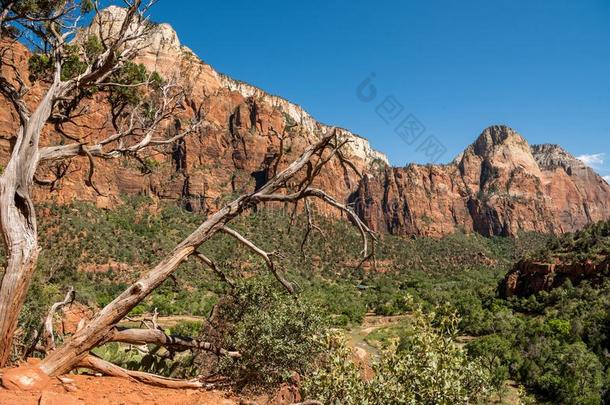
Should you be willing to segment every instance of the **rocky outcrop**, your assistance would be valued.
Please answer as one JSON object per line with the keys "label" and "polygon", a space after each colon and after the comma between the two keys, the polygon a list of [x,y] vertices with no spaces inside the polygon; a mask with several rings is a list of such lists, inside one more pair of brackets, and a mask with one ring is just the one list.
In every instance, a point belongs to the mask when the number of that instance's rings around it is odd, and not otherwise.
{"label": "rocky outcrop", "polygon": [[371,223],[377,230],[405,235],[443,236],[460,230],[477,232],[485,235],[515,236],[520,231],[535,231],[549,233],[560,233],[577,230],[589,223],[610,218],[610,187],[599,175],[559,147],[552,145],[530,146],[522,136],[506,126],[493,126],[484,130],[477,140],[448,165],[412,165],[402,168],[388,168],[379,176],[365,178],[352,198],[360,215]]}
{"label": "rocky outcrop", "polygon": [[[478,232],[484,235],[515,235],[520,231],[562,232],[575,230],[590,222],[610,218],[610,186],[595,173],[557,146],[531,146],[518,134],[506,126],[494,126],[485,130],[478,139],[449,165],[390,167],[386,157],[372,148],[367,140],[344,129],[336,129],[349,140],[347,155],[352,159],[362,178],[334,161],[316,185],[326,189],[338,199],[351,202],[359,214],[376,230],[401,235],[443,236],[457,231]],[[110,208],[120,203],[126,195],[145,194],[157,199],[174,200],[190,211],[214,211],[233,195],[253,189],[268,178],[270,164],[281,156],[281,166],[291,161],[306,147],[334,128],[318,122],[299,106],[255,87],[220,74],[180,43],[177,35],[168,24],[159,24],[153,29],[146,47],[136,60],[167,78],[174,78],[190,89],[188,108],[200,108],[204,112],[205,124],[199,132],[173,145],[163,146],[140,155],[138,160],[102,161],[97,164],[94,180],[101,195],[84,181],[89,167],[86,158],[76,158],[66,164],[44,167],[36,174],[40,184],[35,193],[35,199],[66,203],[76,200],[94,201],[101,208]],[[100,139],[111,130],[105,125],[109,109],[100,93],[90,101],[89,114],[63,129],[85,140]],[[0,165],[7,161],[13,137],[17,128],[17,119],[10,106],[1,99],[0,118]],[[97,23],[111,31],[124,16],[124,10],[113,7],[105,10],[101,19],[93,22],[93,28],[79,32],[77,40],[98,31]],[[54,128],[47,127],[43,139],[44,144],[58,144],[68,140]],[[18,63],[25,73],[27,67],[28,51],[23,47],[15,46]],[[35,102],[42,92],[39,84],[26,83],[32,87],[28,101]],[[282,143],[279,134],[286,134]]]}
{"label": "rocky outcrop", "polygon": [[[55,165],[41,168],[37,174],[38,186],[34,197],[39,201],[51,200],[61,203],[82,200],[94,201],[101,208],[111,208],[122,201],[125,196],[141,194],[164,200],[175,200],[185,208],[194,211],[213,211],[235,194],[253,190],[261,182],[265,182],[270,163],[282,155],[280,167],[292,161],[308,146],[330,131],[336,130],[350,141],[346,146],[346,154],[354,163],[359,172],[366,172],[373,162],[387,164],[386,156],[372,149],[367,140],[342,129],[327,126],[316,121],[299,106],[249,85],[231,79],[219,73],[195,56],[191,50],[181,45],[173,29],[168,24],[159,24],[154,27],[147,41],[148,45],[135,60],[151,70],[159,72],[164,78],[176,80],[190,91],[187,108],[202,108],[205,120],[204,125],[200,131],[173,145],[159,147],[141,154],[138,159],[122,159],[118,161],[98,161],[93,179],[101,195],[84,182],[88,168],[87,158],[76,158],[64,165]],[[108,107],[102,94],[89,101],[88,114],[76,120],[76,125],[66,125],[65,131],[84,140],[102,139],[112,129],[107,126]],[[337,197],[345,201],[356,188],[359,180],[357,174],[332,161],[328,172],[320,176],[317,186],[330,190]],[[0,165],[7,163],[13,137],[17,129],[18,121],[7,102],[0,110]],[[102,12],[102,16],[93,22],[92,27],[78,33],[76,41],[98,32],[99,23],[109,32],[118,27],[124,16],[124,9],[111,7]],[[58,144],[71,141],[59,134],[55,127],[48,126],[42,140],[43,144]],[[14,45],[17,62],[23,72],[27,72],[29,54],[24,47]],[[44,85],[27,82],[31,88],[31,102],[35,102],[42,93]],[[323,214],[331,214],[327,207]]]}
{"label": "rocky outcrop", "polygon": [[534,262],[525,260],[518,262],[501,283],[498,289],[500,296],[504,298],[509,298],[513,296],[523,297],[527,297],[542,291],[549,291],[562,285],[568,280],[574,285],[577,285],[583,281],[588,281],[594,284],[598,284],[608,277],[610,270],[610,259],[606,259],[603,263],[594,263],[590,261],[579,263],[548,263]]}

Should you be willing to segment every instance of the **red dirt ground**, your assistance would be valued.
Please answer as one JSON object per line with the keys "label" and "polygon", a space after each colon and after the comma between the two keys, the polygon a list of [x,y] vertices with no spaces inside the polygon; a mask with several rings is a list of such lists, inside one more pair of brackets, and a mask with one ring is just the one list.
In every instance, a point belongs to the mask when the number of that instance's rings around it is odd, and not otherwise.
{"label": "red dirt ground", "polygon": [[240,405],[240,400],[228,393],[217,391],[213,391],[158,388],[121,378],[88,376],[84,375],[68,375],[74,382],[69,384],[65,384],[56,379],[42,391],[21,392],[0,388],[0,405],[150,405]]}

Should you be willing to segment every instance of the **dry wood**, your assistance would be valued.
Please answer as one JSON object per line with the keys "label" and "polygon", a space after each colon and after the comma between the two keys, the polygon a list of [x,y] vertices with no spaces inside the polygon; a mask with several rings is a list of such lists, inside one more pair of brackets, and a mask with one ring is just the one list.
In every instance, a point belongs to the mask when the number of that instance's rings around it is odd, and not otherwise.
{"label": "dry wood", "polygon": [[110,376],[132,379],[148,384],[166,388],[180,389],[189,388],[195,389],[206,388],[207,384],[197,380],[182,380],[158,376],[153,374],[125,369],[92,355],[87,355],[78,362],[77,367],[90,369],[101,373],[105,375]]}
{"label": "dry wood", "polygon": [[321,402],[316,400],[309,400],[302,402],[298,403],[294,403],[290,405],[325,405]]}
{"label": "dry wood", "polygon": [[[6,48],[0,50],[1,59],[0,94],[10,102],[21,122],[9,161],[0,178],[0,225],[7,252],[7,262],[0,288],[0,366],[4,365],[9,357],[17,321],[38,257],[38,246],[36,216],[31,196],[35,173],[40,163],[58,161],[78,156],[86,157],[89,163],[86,183],[100,193],[93,183],[96,158],[110,159],[122,156],[134,156],[143,148],[174,143],[202,127],[201,111],[193,107],[195,118],[186,128],[166,138],[157,135],[164,122],[178,115],[186,94],[172,82],[161,87],[157,106],[150,119],[140,119],[142,104],[111,118],[115,133],[96,143],[85,143],[77,137],[66,134],[74,142],[63,145],[39,147],[40,135],[46,123],[53,123],[58,128],[87,112],[85,108],[78,110],[81,90],[96,85],[103,89],[120,84],[110,82],[109,77],[142,49],[145,37],[150,27],[143,15],[149,5],[141,7],[141,0],[128,1],[126,16],[110,37],[98,32],[104,50],[92,60],[88,60],[84,72],[64,81],[61,76],[62,68],[68,54],[66,44],[78,27],[78,18],[68,21],[76,9],[69,5],[60,6],[55,13],[41,20],[32,20],[31,15],[16,16],[3,12],[0,17],[4,22],[11,18],[31,24],[41,24],[35,34],[42,34],[41,40],[53,62],[53,73],[43,96],[31,111],[23,100],[28,89],[16,66],[7,56]],[[277,269],[270,253],[266,252],[242,235],[226,226],[232,219],[258,204],[273,200],[297,205],[300,200],[316,198],[346,214],[361,233],[363,245],[362,256],[364,260],[374,254],[375,235],[350,208],[312,185],[329,160],[338,158],[344,170],[356,168],[340,151],[347,142],[334,131],[306,149],[299,158],[278,173],[283,155],[281,150],[272,168],[272,178],[253,192],[242,195],[209,217],[150,271],[124,291],[86,323],[80,324],[75,334],[62,345],[48,354],[39,366],[47,375],[58,376],[82,365],[112,375],[120,375],[163,386],[184,387],[201,387],[203,383],[179,381],[121,369],[90,354],[91,349],[110,341],[121,341],[138,345],[151,342],[177,350],[200,349],[234,357],[238,354],[194,339],[168,335],[154,324],[151,330],[137,329],[119,330],[115,327],[130,311],[176,271],[182,262],[194,255],[232,286],[232,281],[225,276],[210,259],[196,251],[200,246],[219,232],[227,233],[261,257],[281,284],[293,294],[294,288]],[[46,341],[52,346],[52,324],[49,338],[48,329]],[[308,227],[315,228],[308,211]],[[369,238],[374,245],[369,249]]]}
{"label": "dry wood", "polygon": [[256,254],[262,257],[270,271],[276,278],[285,288],[289,293],[293,294],[295,293],[294,286],[287,280],[283,276],[276,267],[271,257],[272,254],[266,252],[262,249],[258,247],[253,243],[236,231],[229,228],[225,226],[226,227],[221,228],[221,231],[231,236],[241,243],[243,244]]}
{"label": "dry wood", "polygon": [[163,331],[159,329],[120,329],[116,328],[108,341],[121,342],[135,345],[154,344],[162,346],[171,351],[202,350],[213,353],[218,356],[223,356],[235,358],[241,357],[240,353],[235,351],[230,351],[216,346],[211,343],[189,337],[174,335],[168,335]]}
{"label": "dry wood", "polygon": [[55,348],[55,340],[53,334],[53,324],[54,314],[66,305],[70,304],[74,301],[75,297],[75,290],[71,287],[63,300],[59,302],[54,303],[51,307],[46,317],[44,324],[44,328],[43,332],[42,337],[43,346],[47,352]]}
{"label": "dry wood", "polygon": [[[155,134],[164,122],[175,115],[184,98],[184,93],[175,84],[169,83],[162,87],[159,105],[150,122],[136,118],[140,111],[136,107],[127,121],[127,127],[96,144],[88,145],[80,141],[61,146],[39,147],[40,136],[43,128],[49,122],[70,122],[75,117],[58,111],[64,106],[79,106],[81,91],[91,86],[101,85],[108,88],[114,85],[106,80],[140,51],[151,27],[143,16],[150,4],[143,6],[141,0],[127,2],[126,16],[112,37],[99,34],[104,50],[93,60],[86,60],[87,64],[84,72],[64,81],[61,76],[62,68],[68,56],[67,41],[78,29],[79,16],[76,5],[68,2],[57,7],[53,14],[41,17],[22,14],[14,15],[8,6],[0,15],[0,24],[11,22],[31,31],[40,41],[33,41],[32,46],[45,45],[39,48],[53,59],[53,72],[48,81],[46,91],[31,111],[25,103],[25,96],[29,89],[15,61],[12,48],[16,44],[3,38],[0,47],[0,95],[10,102],[19,118],[20,124],[9,160],[0,177],[0,226],[7,255],[7,259],[0,286],[0,368],[9,360],[18,319],[38,258],[39,251],[35,209],[31,196],[35,173],[41,162],[59,160],[77,156],[87,156],[90,166],[87,183],[99,193],[93,182],[94,158],[110,158],[133,154],[146,147],[171,143],[199,129],[201,120],[197,117],[185,130],[168,139],[155,138]],[[137,141],[129,145],[124,141],[129,138]]]}
{"label": "dry wood", "polygon": [[223,272],[219,269],[215,262],[210,259],[206,256],[199,252],[196,252],[195,255],[197,258],[209,267],[218,275],[220,279],[232,288],[236,288],[234,282]]}
{"label": "dry wood", "polygon": [[[306,149],[301,156],[257,191],[241,196],[207,218],[205,222],[183,241],[162,261],[146,275],[132,285],[98,313],[90,322],[63,345],[44,359],[39,367],[50,376],[62,374],[69,371],[93,348],[111,339],[114,326],[134,307],[172,274],[184,260],[196,252],[197,248],[219,231],[228,232],[252,249],[257,248],[257,253],[264,252],[239,235],[225,228],[229,221],[257,203],[265,201],[292,201],[307,197],[316,197],[354,216],[353,220],[363,234],[363,255],[367,255],[367,234],[374,238],[373,234],[350,209],[318,189],[306,188],[291,194],[278,194],[279,190],[286,187],[287,182],[308,165],[315,155],[321,162],[328,162],[329,158],[323,155],[325,150],[330,150],[330,155],[335,155],[339,141],[334,133],[323,138],[317,143]],[[316,171],[308,171],[308,176],[320,172]],[[310,180],[303,184],[311,184]]]}

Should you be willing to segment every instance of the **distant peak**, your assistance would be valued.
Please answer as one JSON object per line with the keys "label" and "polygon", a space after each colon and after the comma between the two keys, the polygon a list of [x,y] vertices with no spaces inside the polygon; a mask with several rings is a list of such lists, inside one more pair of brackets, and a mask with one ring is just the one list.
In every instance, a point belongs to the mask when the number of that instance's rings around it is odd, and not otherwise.
{"label": "distant peak", "polygon": [[531,145],[532,152],[535,154],[556,154],[568,157],[573,159],[577,159],[558,144],[538,144],[536,145]]}
{"label": "distant peak", "polygon": [[495,147],[502,145],[515,144],[515,145],[524,146],[528,145],[525,139],[513,129],[505,125],[494,125],[486,128],[477,139],[473,145],[475,154],[482,156],[489,154]]}
{"label": "distant peak", "polygon": [[[116,5],[112,5],[99,11],[92,22],[91,25],[77,33],[76,40],[83,41],[90,35],[98,36],[101,32],[102,37],[112,37],[118,33],[127,14],[127,9]],[[146,28],[145,35],[142,39],[144,42],[141,47],[141,52],[148,52],[157,53],[161,51],[178,51],[182,48],[176,32],[169,24],[163,23],[154,23],[146,21]],[[129,28],[136,35],[135,31],[137,24],[134,22],[133,26]]]}
{"label": "distant peak", "polygon": [[543,144],[539,145],[531,145],[532,154],[541,168],[548,169],[553,169],[559,167],[563,168],[570,173],[574,169],[585,169],[586,165],[581,161],[568,152],[560,146],[555,144]]}

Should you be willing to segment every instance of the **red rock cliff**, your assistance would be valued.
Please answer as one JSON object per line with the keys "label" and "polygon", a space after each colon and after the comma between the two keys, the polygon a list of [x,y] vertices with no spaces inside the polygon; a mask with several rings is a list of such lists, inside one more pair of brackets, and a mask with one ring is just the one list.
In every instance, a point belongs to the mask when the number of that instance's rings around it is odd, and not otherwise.
{"label": "red rock cliff", "polygon": [[[365,177],[361,179],[336,163],[331,165],[318,184],[340,199],[350,201],[358,212],[374,229],[395,234],[441,236],[460,230],[477,232],[487,235],[514,235],[520,230],[562,232],[575,230],[590,222],[610,217],[610,186],[598,175],[557,146],[531,146],[517,133],[505,126],[494,126],[485,130],[474,144],[448,165],[389,167],[385,156],[371,148],[367,140],[344,130],[340,130],[350,141],[348,154]],[[100,206],[109,207],[120,202],[123,195],[144,194],[157,198],[175,200],[190,210],[216,210],[230,195],[252,189],[257,181],[263,181],[266,168],[279,154],[280,143],[276,135],[289,128],[283,147],[283,164],[291,161],[306,147],[332,128],[318,122],[298,106],[286,100],[220,74],[179,43],[176,33],[167,24],[159,24],[138,61],[168,77],[176,77],[191,89],[190,105],[202,105],[206,123],[199,132],[174,145],[151,150],[140,157],[140,161],[126,160],[99,163],[94,180],[103,197],[84,182],[88,168],[86,158],[73,159],[67,167],[44,167],[36,176],[47,184],[36,189],[36,198],[64,203],[76,200],[94,201]],[[108,129],[105,125],[107,112],[102,99],[91,100],[91,113],[79,121],[80,127],[69,128],[85,138],[100,139]],[[0,164],[6,162],[17,123],[14,113],[5,101],[0,100]],[[45,132],[44,143],[51,144],[62,142],[62,136],[50,126]],[[23,68],[27,69],[28,52],[16,45],[14,55]],[[104,11],[113,18],[121,19],[123,10],[113,7]],[[34,102],[43,90],[33,84],[29,101]]]}
{"label": "red rock cliff", "polygon": [[424,235],[441,236],[460,230],[479,232],[484,235],[516,235],[520,230],[559,233],[578,230],[586,224],[610,218],[610,186],[599,175],[556,145],[530,146],[524,138],[506,126],[493,126],[484,130],[478,139],[449,165],[412,165],[402,168],[387,168],[380,176],[370,176],[362,181],[354,199],[358,212],[379,230],[404,235]]}

